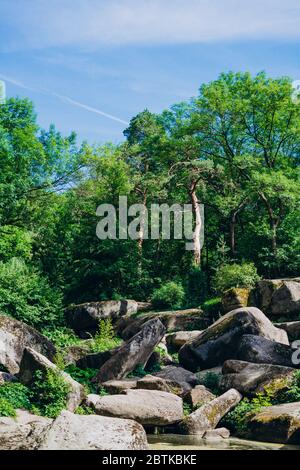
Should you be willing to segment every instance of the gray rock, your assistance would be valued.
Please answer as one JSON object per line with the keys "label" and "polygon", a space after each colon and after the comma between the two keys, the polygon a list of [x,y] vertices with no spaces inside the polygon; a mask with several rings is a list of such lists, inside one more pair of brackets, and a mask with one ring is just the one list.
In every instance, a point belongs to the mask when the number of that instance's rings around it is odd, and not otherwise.
{"label": "gray rock", "polygon": [[64,348],[63,357],[64,363],[67,365],[73,364],[74,366],[81,359],[85,357],[85,356],[89,354],[90,348],[91,340],[82,340],[81,344],[74,345],[68,346]]}
{"label": "gray rock", "polygon": [[188,416],[181,424],[182,432],[186,434],[194,434],[203,436],[206,431],[215,429],[221,419],[241,401],[242,396],[236,389],[230,389],[225,393],[199,408]]}
{"label": "gray rock", "polygon": [[199,329],[200,325],[202,328],[203,320],[201,316],[202,312],[199,308],[170,311],[154,312],[150,312],[140,315],[136,318],[128,315],[120,319],[116,324],[116,333],[125,340],[129,339],[133,336],[140,330],[144,323],[151,319],[159,319],[165,327],[167,332],[171,332],[181,330],[192,330]]}
{"label": "gray rock", "polygon": [[120,347],[116,353],[101,367],[94,381],[100,384],[109,380],[121,379],[134,370],[138,366],[144,366],[147,362],[155,347],[161,340],[165,333],[165,328],[158,318],[146,322],[138,333],[126,343]]}
{"label": "gray rock", "polygon": [[33,450],[37,449],[44,435],[51,425],[52,420],[44,417],[34,415],[24,410],[17,410],[17,417],[0,417],[0,450]]}
{"label": "gray rock", "polygon": [[242,361],[251,362],[259,364],[272,364],[295,368],[300,367],[300,365],[293,364],[293,360],[292,360],[294,351],[290,346],[275,342],[260,336],[252,335],[249,334],[242,337],[236,352],[236,358]]}
{"label": "gray rock", "polygon": [[82,336],[81,332],[90,332],[94,333],[98,328],[99,320],[109,318],[114,320],[127,314],[129,315],[137,312],[138,303],[133,300],[123,300],[119,301],[109,300],[111,301],[91,302],[85,303],[78,305],[73,305],[67,308],[65,314],[67,325]]}
{"label": "gray rock", "polygon": [[102,386],[109,394],[119,394],[129,389],[133,389],[137,388],[137,384],[138,378],[129,378],[131,379],[114,380],[108,381],[103,383]]}
{"label": "gray rock", "polygon": [[17,381],[17,378],[13,375],[9,373],[4,372],[0,372],[0,385],[2,385],[7,382],[13,382]]}
{"label": "gray rock", "polygon": [[115,355],[120,348],[121,347],[117,347],[110,350],[105,351],[96,353],[90,353],[85,355],[76,361],[76,366],[83,369],[90,368],[95,369],[99,369],[110,359]]}
{"label": "gray rock", "polygon": [[264,280],[259,281],[251,292],[249,300],[250,304],[262,309],[270,318],[275,319],[286,315],[289,319],[298,318],[300,310],[300,278],[295,278],[293,279],[286,279]]}
{"label": "gray rock", "polygon": [[298,318],[300,311],[300,282],[288,281],[284,281],[281,287],[275,291],[272,297],[270,308],[273,317],[284,316]]}
{"label": "gray rock", "polygon": [[291,381],[296,371],[292,368],[269,364],[258,364],[235,360],[227,360],[223,366],[223,375],[220,384],[221,390],[225,391],[234,388],[238,390],[243,395],[251,397],[256,396],[257,393],[263,392],[265,387],[272,385],[272,390],[278,392],[279,392],[287,388]]}
{"label": "gray rock", "polygon": [[167,392],[174,393],[180,396],[183,394],[183,390],[181,386],[177,382],[152,375],[147,375],[137,381],[136,387],[137,389],[154,390],[163,391]]}
{"label": "gray rock", "polygon": [[181,421],[183,417],[183,406],[182,399],[174,394],[166,392],[153,390],[126,390],[125,394],[108,396],[88,395],[86,401],[87,405],[93,408],[97,414],[107,416],[132,419],[144,425],[162,426],[175,423]]}
{"label": "gray rock", "polygon": [[48,339],[33,328],[19,321],[4,315],[0,315],[0,365],[4,366],[9,373],[14,374],[18,373],[20,364],[23,354],[23,352],[26,347],[30,347],[36,351],[46,356],[51,360],[54,358],[56,351],[55,347]]}
{"label": "gray rock", "polygon": [[248,303],[249,293],[250,295],[250,289],[244,288],[232,288],[230,289],[225,291],[222,295],[222,305],[224,313],[226,313],[238,308],[247,307]]}
{"label": "gray rock", "polygon": [[198,379],[194,374],[187,370],[181,367],[177,366],[165,366],[161,371],[154,374],[157,377],[170,380],[176,383],[185,391],[187,391],[194,387],[198,384]]}
{"label": "gray rock", "polygon": [[189,391],[184,395],[184,400],[191,404],[193,407],[200,404],[204,404],[208,403],[217,397],[212,393],[203,385],[197,385],[196,387]]}
{"label": "gray rock", "polygon": [[283,443],[300,444],[300,402],[293,403],[287,403],[279,405],[266,407],[256,414],[248,423],[247,430],[248,428],[248,436],[253,439],[261,441]]}
{"label": "gray rock", "polygon": [[30,348],[25,348],[23,356],[20,366],[19,378],[20,382],[26,385],[31,385],[34,381],[35,377],[35,373],[37,370],[46,371],[49,369],[59,372],[70,387],[70,391],[68,395],[67,404],[66,406],[69,411],[74,411],[78,407],[85,397],[84,387],[73,379],[70,375],[62,371],[59,371],[58,367],[47,359],[46,357],[38,353]]}
{"label": "gray rock", "polygon": [[230,436],[230,432],[227,428],[223,427],[222,428],[218,428],[211,430],[206,431],[203,437],[205,438],[203,439],[211,440],[228,439]]}
{"label": "gray rock", "polygon": [[177,351],[185,344],[190,341],[198,337],[202,332],[201,330],[195,330],[191,331],[179,331],[171,333],[170,333],[166,336],[166,340],[167,344],[172,350]]}
{"label": "gray rock", "polygon": [[42,442],[39,450],[103,450],[107,451],[112,450],[148,450],[146,434],[141,425],[131,420],[113,418],[91,415],[79,415],[73,414],[67,411],[63,411],[59,417],[55,420]]}
{"label": "gray rock", "polygon": [[286,331],[288,335],[289,341],[292,342],[295,340],[300,340],[300,321],[292,321],[294,322],[290,322],[276,323],[275,326]]}
{"label": "gray rock", "polygon": [[200,369],[207,369],[223,364],[225,360],[236,358],[236,351],[242,336],[246,334],[258,335],[283,344],[288,344],[288,340],[286,332],[275,327],[267,317],[258,309],[254,307],[235,309],[222,317],[200,334],[199,337],[183,346],[179,352],[179,362],[186,368],[193,371]]}

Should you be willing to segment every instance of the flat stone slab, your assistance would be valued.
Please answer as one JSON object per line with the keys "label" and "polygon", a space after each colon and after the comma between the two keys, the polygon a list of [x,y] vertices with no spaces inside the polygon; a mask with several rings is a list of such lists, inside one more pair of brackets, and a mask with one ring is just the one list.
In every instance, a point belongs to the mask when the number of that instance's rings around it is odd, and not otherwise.
{"label": "flat stone slab", "polygon": [[86,404],[95,410],[96,414],[107,416],[132,419],[144,425],[166,425],[176,423],[182,420],[183,416],[183,404],[182,399],[174,394],[166,392],[153,390],[128,390],[122,395],[101,396],[93,394],[87,396]]}

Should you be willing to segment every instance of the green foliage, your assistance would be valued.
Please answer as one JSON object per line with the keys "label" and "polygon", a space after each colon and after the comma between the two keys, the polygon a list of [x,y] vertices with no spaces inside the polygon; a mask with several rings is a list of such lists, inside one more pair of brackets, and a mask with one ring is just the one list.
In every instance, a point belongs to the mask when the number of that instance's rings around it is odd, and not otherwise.
{"label": "green foliage", "polygon": [[214,276],[213,281],[213,286],[216,291],[221,293],[228,289],[233,288],[240,288],[245,287],[250,288],[254,287],[255,284],[260,278],[257,273],[257,269],[253,263],[244,263],[240,264],[229,264],[221,265],[217,270]]}
{"label": "green foliage", "polygon": [[17,382],[7,382],[0,386],[0,399],[9,402],[11,406],[15,409],[19,408],[22,409],[30,409],[30,400],[29,391],[27,387]]}
{"label": "green foliage", "polygon": [[136,377],[141,377],[139,378],[145,377],[148,373],[148,371],[147,373],[142,365],[137,365],[135,369],[129,374],[128,375],[129,378]]}
{"label": "green foliage", "polygon": [[81,405],[77,407],[75,411],[75,414],[82,415],[88,415],[95,414],[93,410],[89,407],[85,405]]}
{"label": "green foliage", "polygon": [[186,402],[183,402],[183,411],[184,417],[186,417],[190,415],[193,411],[193,409],[192,405]]}
{"label": "green foliage", "polygon": [[219,297],[215,297],[210,299],[203,303],[201,307],[203,311],[206,316],[213,321],[217,319],[218,319],[222,312],[222,305],[221,298]]}
{"label": "green foliage", "polygon": [[54,288],[52,288],[46,278],[35,270],[27,266],[23,260],[13,258],[6,263],[0,262],[0,310],[4,313],[17,319],[36,327],[40,327],[49,325],[53,325],[60,322],[62,317],[62,298],[60,293]]}
{"label": "green foliage", "polygon": [[91,344],[90,349],[93,353],[99,352],[103,352],[115,348],[121,344],[121,340],[115,336],[114,330],[112,324],[111,319],[107,318],[109,319],[104,319],[100,320],[99,324],[99,328]]}
{"label": "green foliage", "polygon": [[98,371],[97,369],[88,368],[82,369],[72,364],[68,366],[67,366],[65,370],[72,378],[83,385],[87,389],[88,393],[95,393],[97,392],[96,385],[95,385],[91,382],[93,378],[94,378]]}
{"label": "green foliage", "polygon": [[4,398],[0,397],[0,416],[5,417],[14,417],[16,416],[16,412],[14,407],[9,401]]}
{"label": "green foliage", "polygon": [[216,395],[218,395],[220,390],[219,389],[219,379],[220,381],[219,375],[213,372],[207,372],[201,382],[202,386],[203,385]]}
{"label": "green foliage", "polygon": [[64,326],[60,326],[55,328],[44,328],[42,331],[43,335],[47,336],[55,345],[58,349],[62,349],[66,347],[80,344],[82,340],[76,336],[73,330]]}
{"label": "green foliage", "polygon": [[171,281],[165,284],[158,289],[155,290],[152,296],[152,303],[155,308],[178,308],[182,306],[185,297],[185,293],[182,284]]}
{"label": "green foliage", "polygon": [[39,370],[35,372],[35,380],[30,391],[30,397],[33,412],[50,418],[54,418],[58,416],[62,410],[66,408],[67,398],[70,391],[70,386],[63,377],[61,371],[51,369],[47,369],[47,371],[43,372]]}

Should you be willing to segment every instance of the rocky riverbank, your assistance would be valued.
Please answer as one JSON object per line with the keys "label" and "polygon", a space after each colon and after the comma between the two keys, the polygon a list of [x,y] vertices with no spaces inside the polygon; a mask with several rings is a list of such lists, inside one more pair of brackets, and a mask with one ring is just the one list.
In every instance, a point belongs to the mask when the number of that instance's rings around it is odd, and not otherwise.
{"label": "rocky riverbank", "polygon": [[[299,280],[260,281],[248,296],[236,297],[234,306],[239,307],[228,311],[228,292],[223,315],[211,324],[200,309],[194,309],[165,312],[143,312],[150,306],[132,301],[113,301],[95,302],[67,308],[66,319],[78,336],[76,344],[59,348],[47,338],[28,325],[5,316],[0,317],[0,449],[146,449],[160,446],[226,449],[253,448],[294,448],[288,446],[300,444],[300,366],[295,359],[295,351],[291,343],[298,339],[300,286]],[[278,302],[285,316],[294,322],[274,322],[274,314],[278,321]],[[275,443],[280,445],[254,444],[253,440]],[[103,337],[96,336],[100,321]],[[246,299],[251,305],[236,305]],[[235,437],[243,437],[251,441],[239,441]],[[151,436],[155,429],[159,436]]]}

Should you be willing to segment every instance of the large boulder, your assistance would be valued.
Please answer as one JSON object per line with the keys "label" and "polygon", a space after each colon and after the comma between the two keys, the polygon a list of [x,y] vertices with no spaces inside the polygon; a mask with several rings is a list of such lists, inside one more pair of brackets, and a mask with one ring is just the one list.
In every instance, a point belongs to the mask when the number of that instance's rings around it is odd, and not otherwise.
{"label": "large boulder", "polygon": [[203,325],[202,311],[198,308],[194,308],[192,309],[156,312],[150,312],[140,315],[137,317],[127,315],[127,316],[121,318],[116,324],[116,333],[125,340],[129,339],[133,336],[140,330],[144,323],[151,319],[159,319],[165,327],[167,332],[172,332],[180,330],[189,330],[202,329]]}
{"label": "large boulder", "polygon": [[295,372],[292,368],[269,364],[258,364],[235,360],[228,360],[223,365],[223,375],[220,384],[221,390],[226,391],[232,388],[237,389],[241,394],[252,397],[259,393],[264,391],[265,387],[271,387],[273,392],[276,393],[286,389],[294,377]]}
{"label": "large boulder", "polygon": [[144,366],[147,362],[155,347],[161,340],[165,333],[165,328],[159,319],[153,319],[145,323],[140,331],[132,338],[117,350],[117,351],[100,369],[94,380],[100,384],[109,380],[120,379],[124,377],[138,366]]}
{"label": "large boulder", "polygon": [[48,339],[33,328],[19,321],[4,315],[0,315],[0,365],[5,367],[7,371],[13,374],[18,373],[20,364],[23,354],[24,348],[29,347],[42,354],[51,360],[55,357],[56,350],[54,346]]}
{"label": "large boulder", "polygon": [[188,370],[178,366],[169,366],[164,367],[160,372],[152,374],[161,378],[166,379],[178,384],[184,391],[188,391],[194,387],[198,384],[198,380],[196,376]]}
{"label": "large boulder", "polygon": [[300,402],[296,402],[294,403],[287,403],[279,405],[265,407],[252,418],[248,423],[247,428],[248,432],[247,433],[250,438],[261,441],[272,442],[296,444],[300,444]]}
{"label": "large boulder", "polygon": [[194,330],[190,331],[179,331],[171,333],[169,333],[166,337],[166,342],[168,347],[174,351],[178,351],[183,345],[192,340],[198,337],[202,332],[201,330]]}
{"label": "large boulder", "polygon": [[132,300],[109,300],[111,301],[90,302],[77,305],[72,305],[66,309],[65,314],[67,325],[82,337],[87,333],[94,333],[97,331],[100,320],[109,318],[114,320],[125,315],[130,315],[137,312],[138,305],[136,301]]}
{"label": "large boulder", "polygon": [[260,308],[271,318],[275,319],[281,317],[287,317],[290,319],[298,318],[300,311],[300,278],[295,278],[293,279],[286,279],[264,280],[258,282],[250,294],[249,303]]}
{"label": "large boulder", "polygon": [[208,403],[217,397],[211,392],[203,385],[197,385],[196,387],[187,392],[184,396],[184,400],[190,404],[194,407],[198,405],[203,404],[201,405]]}
{"label": "large boulder", "polygon": [[37,449],[45,434],[51,425],[52,420],[44,417],[34,415],[25,410],[17,410],[17,417],[0,417],[0,450],[33,450]]}
{"label": "large boulder", "polygon": [[78,361],[88,355],[90,351],[90,348],[92,340],[82,340],[80,344],[73,345],[65,347],[63,353],[63,360],[66,365],[76,365],[77,361]]}
{"label": "large boulder", "polygon": [[76,366],[82,369],[90,368],[95,369],[99,369],[110,359],[116,354],[120,347],[119,346],[117,347],[106,351],[94,353],[89,353],[83,356],[79,359],[76,362]]}
{"label": "large boulder", "polygon": [[159,377],[152,375],[146,375],[146,376],[138,380],[136,384],[136,388],[138,389],[163,391],[177,394],[177,395],[181,396],[184,392],[182,388],[178,383],[171,380]]}
{"label": "large boulder", "polygon": [[295,321],[291,322],[288,322],[276,323],[275,326],[286,331],[290,342],[292,342],[296,340],[300,340],[300,321]]}
{"label": "large boulder", "polygon": [[186,368],[193,371],[211,368],[223,364],[225,360],[236,358],[236,351],[242,336],[246,334],[258,335],[283,344],[288,344],[288,338],[286,332],[275,327],[267,317],[258,309],[253,307],[235,309],[222,317],[200,334],[198,338],[189,342],[182,347],[179,352],[179,362]]}
{"label": "large boulder", "polygon": [[215,429],[221,419],[242,400],[242,396],[236,389],[229,389],[227,392],[202,406],[188,416],[181,424],[182,432],[186,434],[190,434],[203,436],[206,430]]}
{"label": "large boulder", "polygon": [[126,379],[118,380],[113,380],[102,383],[102,387],[110,394],[119,394],[129,389],[133,389],[137,388],[137,384],[138,378],[130,378]]}
{"label": "large boulder", "polygon": [[69,411],[75,411],[85,397],[84,387],[73,379],[69,374],[59,370],[57,366],[51,362],[44,356],[29,348],[25,348],[23,356],[20,366],[19,379],[22,384],[30,386],[35,381],[35,372],[38,370],[45,372],[49,369],[60,373],[68,385],[70,389],[67,400],[67,404],[66,406]]}
{"label": "large boulder", "polygon": [[73,414],[67,411],[63,411],[60,415],[53,423],[46,435],[45,435],[39,448],[41,450],[144,450],[148,449],[146,433],[141,425],[131,420],[113,418],[91,415],[79,415]]}
{"label": "large boulder", "polygon": [[125,394],[120,395],[100,396],[92,394],[87,397],[86,401],[87,405],[94,409],[97,414],[105,416],[133,419],[144,425],[162,426],[176,423],[182,420],[183,416],[183,403],[181,398],[174,394],[162,391],[146,390],[126,390]]}
{"label": "large boulder", "polygon": [[294,368],[300,367],[299,365],[293,363],[293,355],[294,351],[290,346],[267,339],[259,336],[247,334],[242,337],[236,352],[236,358],[242,361],[251,362],[259,364],[271,364],[284,366]]}
{"label": "large boulder", "polygon": [[227,290],[222,294],[222,298],[221,300],[224,313],[226,313],[238,308],[247,307],[250,290],[246,288],[232,288],[228,290]]}

